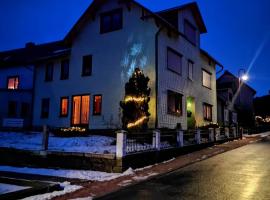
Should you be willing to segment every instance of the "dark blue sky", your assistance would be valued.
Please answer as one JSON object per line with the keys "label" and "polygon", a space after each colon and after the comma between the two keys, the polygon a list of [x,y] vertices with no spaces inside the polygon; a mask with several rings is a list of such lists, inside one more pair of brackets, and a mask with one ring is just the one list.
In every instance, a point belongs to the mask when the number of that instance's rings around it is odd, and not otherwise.
{"label": "dark blue sky", "polygon": [[[249,75],[251,79],[247,82],[257,91],[258,96],[266,94],[270,89],[270,0],[197,0],[208,30],[207,34],[202,35],[202,48],[206,50],[224,65],[226,69],[237,75],[239,68],[250,69]],[[23,47],[26,42],[31,41],[38,43],[48,42],[62,39],[88,6],[92,0],[9,0],[0,0],[0,51]],[[189,0],[137,0],[142,4],[154,11],[168,8],[189,2]]]}

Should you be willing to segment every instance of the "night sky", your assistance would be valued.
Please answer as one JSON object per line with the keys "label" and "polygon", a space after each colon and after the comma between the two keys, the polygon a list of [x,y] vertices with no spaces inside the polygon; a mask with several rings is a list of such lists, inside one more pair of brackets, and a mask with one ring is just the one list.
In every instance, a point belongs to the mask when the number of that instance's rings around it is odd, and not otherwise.
{"label": "night sky", "polygon": [[[248,82],[257,92],[257,96],[268,94],[270,88],[270,2],[269,0],[197,0],[203,17],[209,33],[202,35],[201,42],[201,47],[206,50],[225,66],[225,68],[237,75],[240,68],[250,69],[249,74],[250,78]],[[23,47],[26,42],[32,41],[38,44],[64,39],[64,37],[84,11],[93,0],[0,0],[0,51]],[[186,3],[192,1],[182,0],[137,0],[142,4],[154,11],[165,9]]]}

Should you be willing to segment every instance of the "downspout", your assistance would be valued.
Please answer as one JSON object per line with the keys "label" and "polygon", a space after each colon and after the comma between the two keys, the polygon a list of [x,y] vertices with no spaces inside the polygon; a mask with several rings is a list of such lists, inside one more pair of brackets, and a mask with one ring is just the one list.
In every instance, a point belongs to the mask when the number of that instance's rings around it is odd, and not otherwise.
{"label": "downspout", "polygon": [[159,55],[158,51],[159,49],[159,35],[163,28],[164,27],[160,27],[156,33],[155,36],[155,73],[156,79],[155,83],[156,97],[156,115],[155,124],[155,128],[158,128],[158,65],[159,63],[158,62],[159,58],[158,54]]}

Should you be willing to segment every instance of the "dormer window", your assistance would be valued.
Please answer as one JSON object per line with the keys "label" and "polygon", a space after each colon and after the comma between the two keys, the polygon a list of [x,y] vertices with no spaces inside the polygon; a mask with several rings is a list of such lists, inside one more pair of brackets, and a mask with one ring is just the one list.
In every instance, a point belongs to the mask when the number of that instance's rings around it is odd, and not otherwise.
{"label": "dormer window", "polygon": [[117,9],[104,13],[102,13],[100,19],[100,33],[105,33],[114,31],[122,29],[123,22],[123,18],[122,9]]}
{"label": "dormer window", "polygon": [[18,89],[19,83],[19,77],[17,76],[13,76],[15,77],[8,77],[8,84],[7,88],[10,90],[13,90]]}
{"label": "dormer window", "polygon": [[185,20],[184,23],[184,35],[186,36],[187,40],[191,42],[192,44],[196,45],[197,42],[196,37],[196,29],[189,21]]}

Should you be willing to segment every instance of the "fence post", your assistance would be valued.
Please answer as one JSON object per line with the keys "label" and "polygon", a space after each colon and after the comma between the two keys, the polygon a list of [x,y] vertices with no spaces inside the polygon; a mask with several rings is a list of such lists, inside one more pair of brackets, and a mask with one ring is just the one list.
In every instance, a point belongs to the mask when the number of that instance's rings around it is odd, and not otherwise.
{"label": "fence post", "polygon": [[227,127],[224,128],[225,132],[225,135],[228,139],[229,137],[229,128]]}
{"label": "fence post", "polygon": [[220,140],[220,128],[216,128],[215,130],[216,134],[215,137],[216,141]]}
{"label": "fence post", "polygon": [[232,127],[233,135],[234,138],[236,138],[236,127]]}
{"label": "fence post", "polygon": [[196,138],[196,143],[199,144],[201,143],[201,140],[200,129],[197,129],[196,131],[195,140]]}
{"label": "fence post", "polygon": [[117,136],[116,143],[116,156],[117,158],[121,158],[125,156],[126,154],[126,150],[127,136],[127,132],[123,130],[120,130],[116,132]]}
{"label": "fence post", "polygon": [[210,142],[214,142],[215,138],[214,137],[214,128],[209,128],[209,138]]}
{"label": "fence post", "polygon": [[44,151],[48,150],[48,146],[49,132],[47,125],[43,125],[43,129],[42,140],[42,150]]}
{"label": "fence post", "polygon": [[178,147],[183,147],[184,145],[183,131],[181,130],[177,130],[177,141]]}
{"label": "fence post", "polygon": [[243,137],[244,130],[243,127],[240,127],[240,131],[239,129],[240,133],[240,139],[244,138]]}
{"label": "fence post", "polygon": [[152,143],[155,149],[159,151],[160,149],[160,130],[157,130],[157,129],[153,131],[153,142]]}

